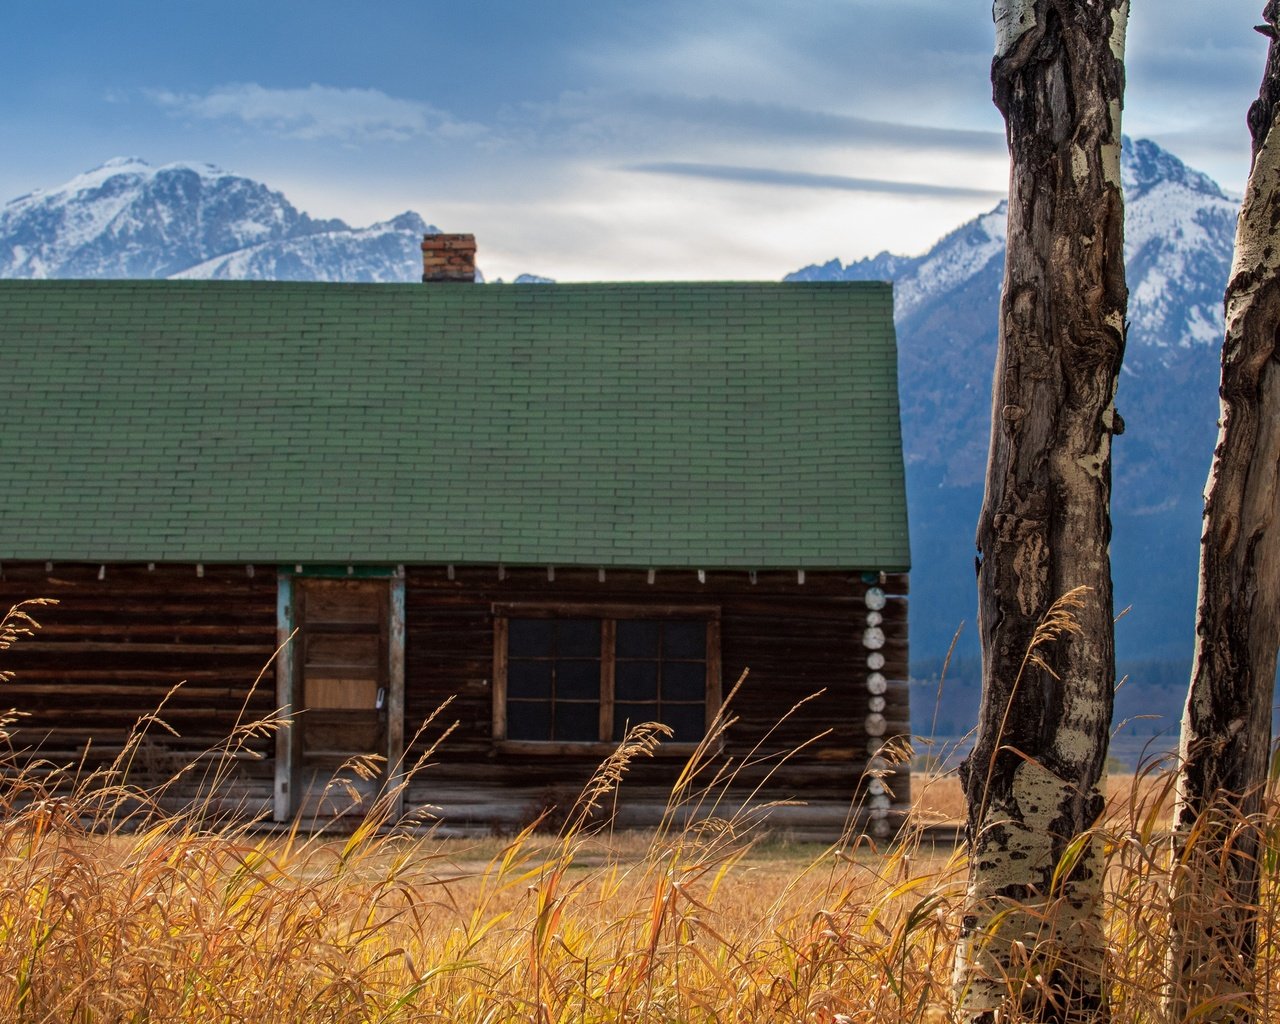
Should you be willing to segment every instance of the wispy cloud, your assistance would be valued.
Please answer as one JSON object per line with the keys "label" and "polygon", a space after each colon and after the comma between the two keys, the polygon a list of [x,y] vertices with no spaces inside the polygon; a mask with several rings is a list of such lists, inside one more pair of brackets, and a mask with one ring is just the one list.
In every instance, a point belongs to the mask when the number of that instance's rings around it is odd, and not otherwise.
{"label": "wispy cloud", "polygon": [[656,145],[706,148],[711,145],[772,146],[782,143],[839,148],[870,146],[902,153],[942,153],[957,156],[1003,159],[1006,152],[1003,132],[923,125],[869,118],[810,107],[716,96],[670,93],[631,93],[592,89],[562,93],[554,102],[523,104],[508,111],[503,128],[509,136],[561,147],[652,149]]}
{"label": "wispy cloud", "polygon": [[873,144],[904,150],[932,149],[1003,155],[1006,141],[1002,132],[945,128],[871,119],[798,106],[729,99],[715,96],[649,95],[626,96],[619,104],[628,111],[669,121],[681,121],[706,129],[736,133],[763,139],[778,138],[800,139],[836,145]]}
{"label": "wispy cloud", "polygon": [[176,113],[200,119],[237,121],[262,132],[303,140],[334,139],[345,142],[403,141],[415,138],[465,138],[484,134],[480,126],[455,120],[445,112],[418,101],[395,97],[372,88],[337,88],[313,83],[305,88],[276,89],[253,83],[235,83],[218,87],[202,95],[154,89],[147,94],[153,102]]}
{"label": "wispy cloud", "polygon": [[977,198],[986,199],[1003,198],[1004,193],[998,191],[923,183],[852,177],[775,169],[700,163],[672,162],[631,164],[623,169],[636,172],[671,175],[794,188],[835,190],[868,193],[881,193],[923,198],[966,199]]}

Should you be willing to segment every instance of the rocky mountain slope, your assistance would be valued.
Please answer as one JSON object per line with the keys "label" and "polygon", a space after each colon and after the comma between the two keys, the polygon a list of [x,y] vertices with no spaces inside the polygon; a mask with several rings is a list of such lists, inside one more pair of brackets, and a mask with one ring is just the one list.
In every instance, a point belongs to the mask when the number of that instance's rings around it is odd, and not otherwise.
{"label": "rocky mountain slope", "polygon": [[366,228],[352,228],[340,220],[316,220],[297,210],[283,195],[258,182],[203,164],[174,163],[156,168],[137,158],[117,158],[60,186],[19,197],[0,207],[0,278],[215,278],[386,282],[419,280],[421,234],[435,230],[412,211]]}
{"label": "rocky mountain slope", "polygon": [[[1117,610],[1132,606],[1117,626],[1118,655],[1137,678],[1120,699],[1121,712],[1146,712],[1159,705],[1166,729],[1175,719],[1186,677],[1170,665],[1190,661],[1202,492],[1216,435],[1218,363],[1222,332],[1222,297],[1230,265],[1238,200],[1149,140],[1126,141],[1123,164],[1126,199],[1126,248],[1130,301],[1127,353],[1116,402],[1127,428],[1114,445],[1114,531],[1112,551]],[[959,648],[967,670],[977,673],[973,535],[980,506],[990,418],[990,390],[1003,259],[1006,207],[1004,203],[957,229],[923,255],[907,258],[886,253],[845,266],[838,261],[803,268],[788,279],[893,279],[895,284],[913,555],[912,632],[913,660],[924,673],[937,666],[959,624],[967,623]],[[1147,688],[1158,677],[1169,692],[1154,702]]]}

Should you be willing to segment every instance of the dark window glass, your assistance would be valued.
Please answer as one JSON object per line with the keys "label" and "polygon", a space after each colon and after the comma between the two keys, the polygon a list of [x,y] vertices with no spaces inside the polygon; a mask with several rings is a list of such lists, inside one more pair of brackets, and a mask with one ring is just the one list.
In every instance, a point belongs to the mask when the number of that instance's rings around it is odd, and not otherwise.
{"label": "dark window glass", "polygon": [[508,694],[510,698],[550,699],[552,695],[552,662],[512,659],[508,666]]}
{"label": "dark window glass", "polygon": [[556,663],[556,681],[555,694],[557,701],[568,700],[598,700],[600,695],[600,662],[596,660],[561,660]]}
{"label": "dark window glass", "polygon": [[615,696],[617,701],[655,701],[658,696],[658,663],[654,661],[618,661],[615,668]]}
{"label": "dark window glass", "polygon": [[664,705],[661,718],[662,722],[673,729],[672,742],[697,742],[703,738],[705,727],[705,711],[702,705]]}
{"label": "dark window glass", "polygon": [[705,696],[706,667],[704,662],[664,662],[662,669],[662,700],[667,701],[696,701],[703,700]]}
{"label": "dark window glass", "polygon": [[557,701],[555,711],[555,739],[562,741],[595,741],[599,739],[599,702],[569,702]]}
{"label": "dark window glass", "polygon": [[508,625],[508,649],[509,657],[546,657],[551,655],[554,624],[552,620],[544,619],[510,619]]}
{"label": "dark window glass", "polygon": [[601,651],[601,624],[600,620],[584,619],[566,619],[556,621],[557,633],[556,652],[559,657],[599,658]]}
{"label": "dark window glass", "polygon": [[697,621],[667,621],[663,624],[663,658],[706,660],[706,623]]}
{"label": "dark window glass", "polygon": [[618,658],[656,658],[659,654],[659,642],[661,623],[655,620],[624,620],[617,623],[616,638],[616,653]]}
{"label": "dark window glass", "polygon": [[[603,622],[599,619],[512,618],[508,620],[507,737],[514,740],[584,743],[598,741],[601,688],[604,669],[602,645]],[[705,621],[656,619],[617,620],[613,654],[614,740],[621,740],[627,728],[655,720],[673,728],[673,742],[692,743],[702,738],[706,725],[707,627]]]}
{"label": "dark window glass", "polygon": [[642,723],[656,721],[659,717],[656,703],[616,703],[614,711],[614,740],[619,741],[623,739],[627,729]]}
{"label": "dark window glass", "polygon": [[534,740],[543,741],[552,739],[551,720],[551,702],[508,700],[507,705],[507,737],[513,740]]}

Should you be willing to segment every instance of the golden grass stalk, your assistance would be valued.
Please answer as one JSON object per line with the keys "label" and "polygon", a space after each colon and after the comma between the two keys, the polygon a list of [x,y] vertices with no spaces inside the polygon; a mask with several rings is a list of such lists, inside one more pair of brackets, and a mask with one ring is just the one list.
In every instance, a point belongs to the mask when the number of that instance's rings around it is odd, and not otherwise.
{"label": "golden grass stalk", "polygon": [[[743,808],[730,797],[733,766],[720,755],[718,738],[733,722],[727,709],[681,774],[662,828],[639,836],[611,832],[608,811],[631,762],[650,753],[662,729],[643,725],[601,766],[555,838],[530,827],[508,839],[445,840],[393,822],[394,789],[425,769],[429,753],[388,773],[393,781],[350,835],[264,834],[221,811],[211,795],[183,813],[164,812],[160,792],[130,786],[127,772],[136,742],[105,772],[30,766],[10,752],[0,764],[0,1020],[34,1024],[142,1022],[325,1022],[371,1024],[422,1022],[589,1024],[632,1021],[809,1024],[942,1024],[954,1015],[949,983],[964,882],[963,852],[934,844],[916,818],[884,849],[851,831],[828,847],[790,845],[767,833],[769,793],[762,787]],[[1163,985],[1170,864],[1166,831],[1169,773],[1151,768],[1113,796],[1098,832],[1107,874],[1108,981],[1117,1024],[1155,1021]],[[1280,814],[1273,796],[1266,804],[1262,960],[1255,1002],[1270,1020],[1277,1003],[1276,903]],[[243,722],[215,754],[238,751],[242,743],[281,722]],[[199,763],[210,787],[226,777],[216,759]],[[761,746],[744,761],[771,764],[775,753]],[[162,710],[135,730],[162,727]]]}

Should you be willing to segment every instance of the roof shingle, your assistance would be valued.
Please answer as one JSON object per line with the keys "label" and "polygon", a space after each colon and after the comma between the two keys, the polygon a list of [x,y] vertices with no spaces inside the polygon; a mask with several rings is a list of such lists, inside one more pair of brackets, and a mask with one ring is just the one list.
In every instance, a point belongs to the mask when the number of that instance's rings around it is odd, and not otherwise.
{"label": "roof shingle", "polygon": [[0,281],[1,398],[9,431],[0,452],[0,558],[121,561],[430,562],[686,567],[906,569],[909,563],[890,287],[874,283],[610,284],[521,287],[130,281]]}

